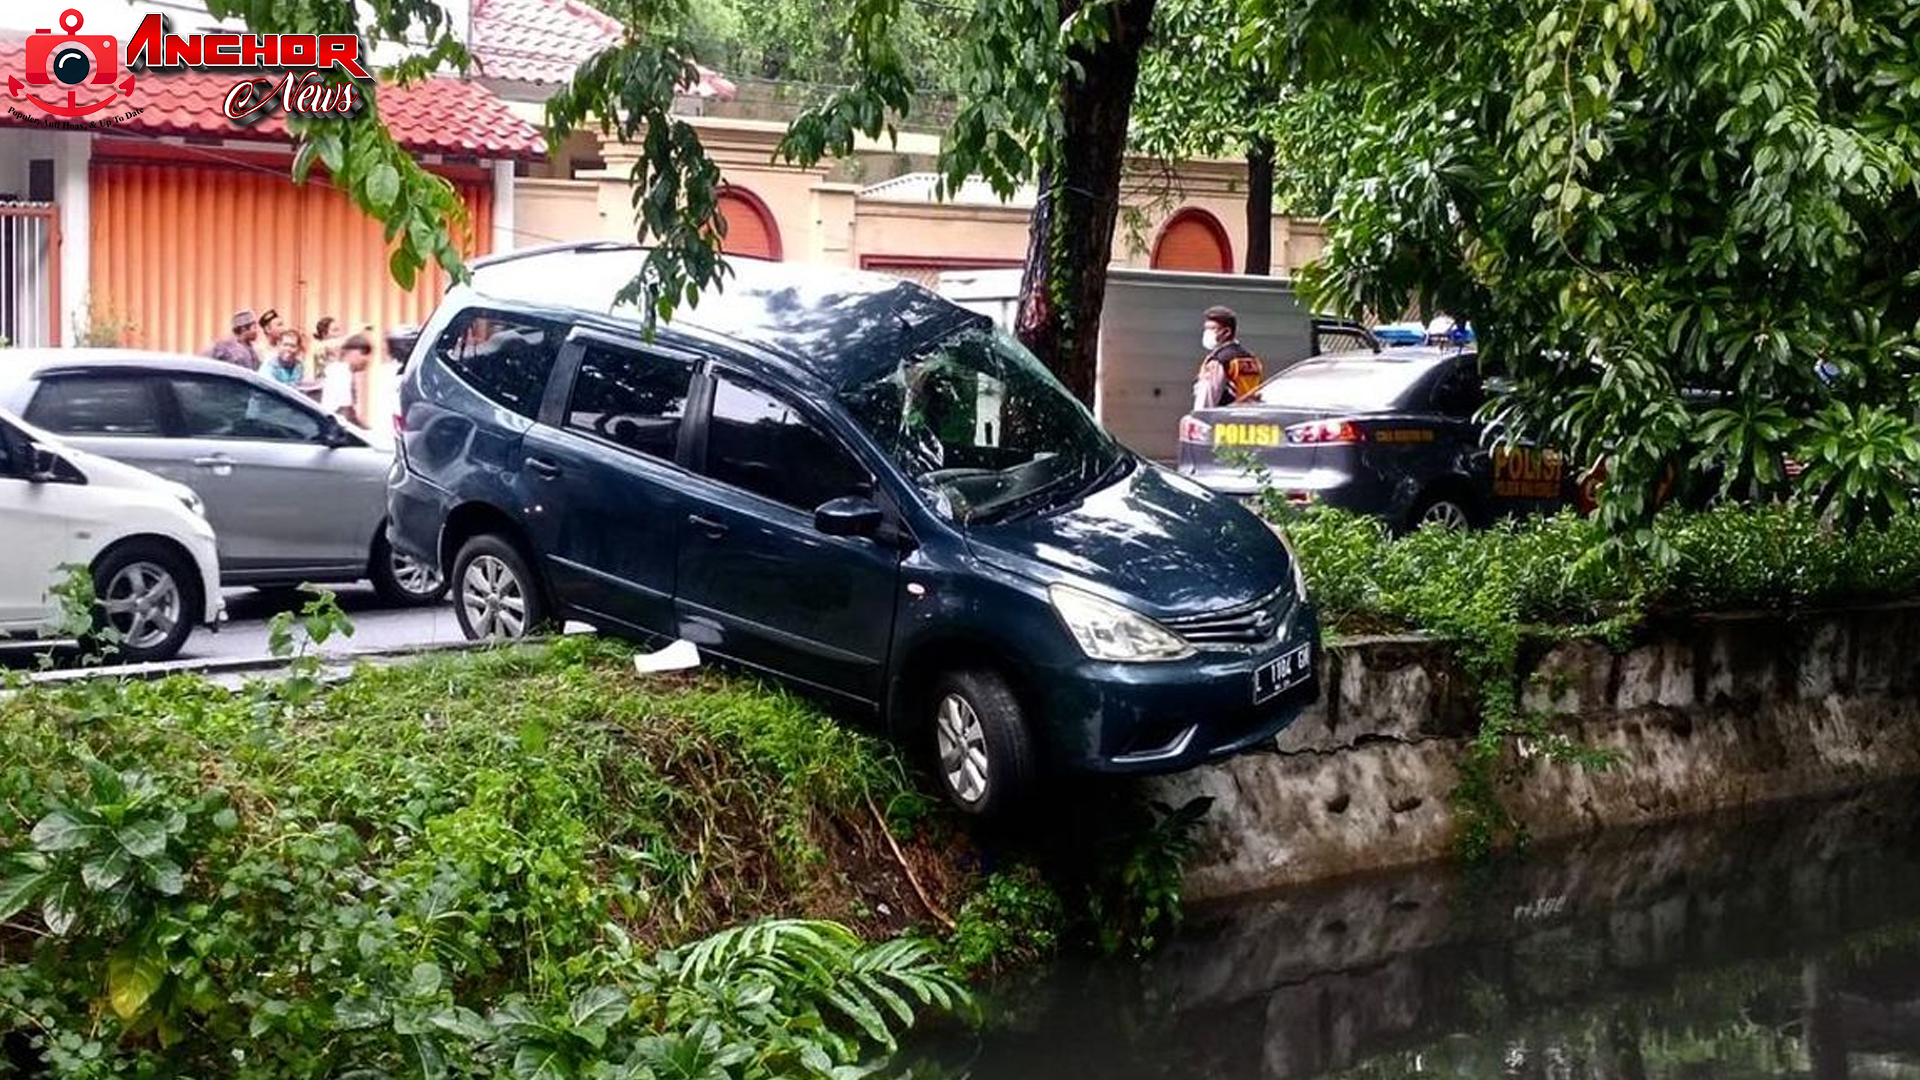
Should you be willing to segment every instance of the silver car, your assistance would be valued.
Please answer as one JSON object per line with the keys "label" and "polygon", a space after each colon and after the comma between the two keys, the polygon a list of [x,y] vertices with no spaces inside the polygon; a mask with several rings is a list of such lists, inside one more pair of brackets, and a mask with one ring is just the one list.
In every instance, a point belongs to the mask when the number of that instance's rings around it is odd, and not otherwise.
{"label": "silver car", "polygon": [[424,566],[392,552],[385,537],[386,486],[393,455],[367,432],[351,428],[296,391],[236,366],[191,356],[129,350],[70,349],[0,350],[0,405],[85,450],[133,465],[185,484],[198,493],[215,530],[224,586],[272,587],[369,579],[385,601],[396,604],[432,603],[445,591],[440,579]]}

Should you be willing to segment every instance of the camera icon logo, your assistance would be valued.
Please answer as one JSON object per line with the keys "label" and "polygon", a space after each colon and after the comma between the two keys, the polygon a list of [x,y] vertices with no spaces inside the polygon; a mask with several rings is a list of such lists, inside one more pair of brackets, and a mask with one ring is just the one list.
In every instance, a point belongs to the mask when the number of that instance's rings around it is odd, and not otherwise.
{"label": "camera icon logo", "polygon": [[85,16],[76,9],[67,9],[60,18],[62,35],[45,29],[37,31],[26,39],[26,78],[28,83],[37,86],[56,85],[73,88],[88,84],[112,84],[118,80],[120,58],[117,39],[110,35],[80,35]]}
{"label": "camera icon logo", "polygon": [[[27,38],[25,44],[25,84],[10,76],[7,81],[11,96],[26,99],[51,115],[78,118],[98,111],[134,89],[131,76],[121,83],[121,58],[118,40],[112,35],[81,35],[85,16],[77,9],[67,9],[60,17],[61,34],[42,28]],[[89,85],[110,88],[100,100],[82,101],[78,91]],[[27,93],[27,86],[54,88],[54,101]],[[65,101],[57,100],[63,90]]]}

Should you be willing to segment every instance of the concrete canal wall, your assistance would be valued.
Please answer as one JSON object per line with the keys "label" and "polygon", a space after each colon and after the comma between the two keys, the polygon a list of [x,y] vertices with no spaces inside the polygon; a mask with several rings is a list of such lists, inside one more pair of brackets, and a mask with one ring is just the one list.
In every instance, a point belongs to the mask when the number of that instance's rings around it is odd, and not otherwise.
{"label": "concrete canal wall", "polygon": [[[1697,617],[1660,626],[1621,654],[1589,641],[1555,646],[1534,665],[1526,701],[1550,715],[1553,729],[1617,757],[1603,772],[1531,758],[1504,800],[1537,839],[1571,836],[1775,800],[1847,791],[1886,779],[1920,775],[1920,606],[1905,605],[1833,613]],[[1152,796],[1177,804],[1199,794],[1215,799],[1186,881],[1189,900],[1208,901],[1451,855],[1456,815],[1450,798],[1476,717],[1475,698],[1447,643],[1418,637],[1347,640],[1327,650],[1322,669],[1323,698],[1269,749],[1152,783]]]}

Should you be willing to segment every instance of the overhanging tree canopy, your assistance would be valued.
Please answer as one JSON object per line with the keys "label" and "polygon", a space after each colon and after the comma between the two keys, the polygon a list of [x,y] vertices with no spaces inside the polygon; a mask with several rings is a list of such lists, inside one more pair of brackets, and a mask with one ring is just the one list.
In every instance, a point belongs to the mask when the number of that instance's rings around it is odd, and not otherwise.
{"label": "overhanging tree canopy", "polygon": [[1907,0],[1430,0],[1247,0],[1248,28],[1321,81],[1365,84],[1368,120],[1336,202],[1330,251],[1308,285],[1320,303],[1346,310],[1400,311],[1421,300],[1475,319],[1487,358],[1516,380],[1499,413],[1512,433],[1553,441],[1586,460],[1608,457],[1611,474],[1602,511],[1619,533],[1643,532],[1665,467],[1722,467],[1727,491],[1753,496],[1781,489],[1783,452],[1810,464],[1802,487],[1843,512],[1860,515],[1909,498],[1920,478],[1914,385],[1920,290],[1920,7]]}

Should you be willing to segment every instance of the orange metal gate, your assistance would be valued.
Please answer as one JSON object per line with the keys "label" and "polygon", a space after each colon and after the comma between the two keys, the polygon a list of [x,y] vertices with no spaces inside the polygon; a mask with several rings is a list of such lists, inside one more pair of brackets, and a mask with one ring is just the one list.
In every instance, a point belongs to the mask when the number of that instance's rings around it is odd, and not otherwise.
{"label": "orange metal gate", "polygon": [[[268,156],[184,146],[105,147],[96,153],[91,170],[91,316],[96,326],[125,325],[125,342],[166,350],[201,352],[227,332],[231,314],[239,309],[278,310],[292,326],[310,335],[320,316],[332,315],[350,328],[366,324],[381,332],[393,325],[424,322],[445,290],[445,274],[431,267],[408,292],[390,277],[383,226],[365,215],[317,169],[305,186],[290,181],[286,155]],[[491,178],[479,168],[436,169],[453,182],[470,216],[462,248],[472,256],[488,252],[492,237]]]}

